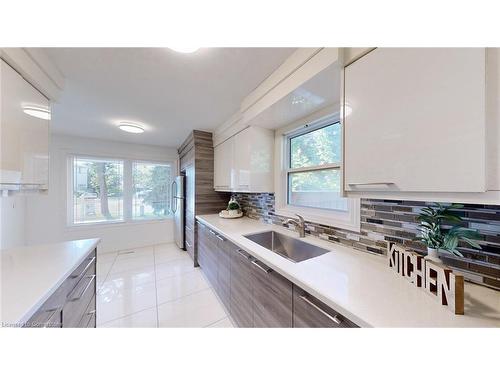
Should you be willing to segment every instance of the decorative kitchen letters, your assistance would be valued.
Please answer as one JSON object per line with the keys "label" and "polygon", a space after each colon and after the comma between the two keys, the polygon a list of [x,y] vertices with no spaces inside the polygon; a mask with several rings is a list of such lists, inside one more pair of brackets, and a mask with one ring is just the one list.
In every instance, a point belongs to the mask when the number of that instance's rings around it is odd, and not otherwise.
{"label": "decorative kitchen letters", "polygon": [[422,288],[430,295],[437,299],[441,304],[446,306],[457,315],[464,315],[464,280],[463,276],[455,275],[451,270],[433,262],[425,259],[423,256],[408,250],[394,243],[389,243],[388,247],[389,267],[393,269],[399,274],[418,287]]}

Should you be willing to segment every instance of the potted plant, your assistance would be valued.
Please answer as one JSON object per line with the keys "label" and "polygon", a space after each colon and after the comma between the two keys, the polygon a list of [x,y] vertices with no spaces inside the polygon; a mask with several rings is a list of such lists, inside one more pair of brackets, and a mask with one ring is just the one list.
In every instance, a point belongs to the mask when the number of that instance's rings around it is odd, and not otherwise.
{"label": "potted plant", "polygon": [[[457,256],[464,257],[456,248],[460,240],[477,249],[481,248],[475,240],[481,238],[477,230],[466,228],[460,225],[463,220],[459,215],[450,210],[463,208],[462,204],[453,204],[446,206],[434,202],[433,206],[422,208],[421,213],[418,217],[421,236],[416,237],[427,246],[428,253],[426,258],[439,263],[443,263],[439,256],[439,252],[445,252]],[[443,228],[443,221],[452,226],[448,228]]]}
{"label": "potted plant", "polygon": [[231,197],[230,201],[229,201],[227,209],[230,216],[236,216],[239,214],[240,210],[240,206],[238,202],[232,197]]}

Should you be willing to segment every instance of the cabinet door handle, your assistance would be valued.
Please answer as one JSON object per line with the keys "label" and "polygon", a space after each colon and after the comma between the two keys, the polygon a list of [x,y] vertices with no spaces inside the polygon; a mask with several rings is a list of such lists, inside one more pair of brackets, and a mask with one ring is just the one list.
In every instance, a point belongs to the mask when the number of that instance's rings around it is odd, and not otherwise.
{"label": "cabinet door handle", "polygon": [[221,241],[224,242],[225,240],[223,237],[217,234],[214,235]]}
{"label": "cabinet door handle", "polygon": [[217,234],[213,231],[214,230],[209,229],[210,234],[215,235]]}
{"label": "cabinet door handle", "polygon": [[95,262],[96,258],[97,257],[92,257],[88,264],[87,264],[83,270],[80,274],[75,276],[71,276],[72,279],[79,278],[81,278],[86,272],[91,265]]}
{"label": "cabinet door handle", "polygon": [[314,303],[310,300],[304,295],[300,295],[299,298],[315,309],[336,324],[339,325],[341,324],[341,320],[338,315],[333,316]]}
{"label": "cabinet door handle", "polygon": [[355,182],[353,183],[348,183],[348,185],[353,186],[358,186],[375,185],[395,185],[395,183],[391,182]]}
{"label": "cabinet door handle", "polygon": [[77,297],[73,297],[69,296],[68,298],[70,302],[74,302],[82,298],[92,284],[96,276],[94,275],[91,276],[85,277],[90,279],[86,286],[83,290]]}
{"label": "cabinet door handle", "polygon": [[186,239],[185,241],[186,245],[189,247],[191,247],[191,245]]}
{"label": "cabinet door handle", "polygon": [[250,262],[259,269],[267,274],[271,273],[272,271],[272,269],[267,267],[268,268],[265,268],[259,264],[257,260],[253,260],[255,261]]}
{"label": "cabinet door handle", "polygon": [[[49,313],[51,313],[47,319],[46,320],[46,324],[45,322],[42,326],[42,328],[53,328],[54,326],[50,322],[56,314],[61,312],[62,311],[62,307],[57,307],[59,308],[56,308],[44,311],[44,312]],[[59,326],[60,328],[60,325]]]}
{"label": "cabinet door handle", "polygon": [[249,258],[249,256],[244,252],[240,250],[237,250],[237,253],[241,256],[248,260]]}

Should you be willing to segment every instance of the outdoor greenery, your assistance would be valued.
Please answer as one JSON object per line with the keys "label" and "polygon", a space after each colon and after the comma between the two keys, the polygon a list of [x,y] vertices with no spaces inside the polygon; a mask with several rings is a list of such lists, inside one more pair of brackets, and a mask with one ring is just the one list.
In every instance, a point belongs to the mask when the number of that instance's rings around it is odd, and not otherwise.
{"label": "outdoor greenery", "polygon": [[[123,195],[124,191],[123,178],[124,165],[122,161],[112,161],[77,158],[74,166],[75,192],[75,222],[81,222],[123,219]],[[169,212],[170,167],[166,165],[142,162],[133,162],[132,167],[133,191],[132,214],[133,218],[142,219],[168,216]]]}
{"label": "outdoor greenery", "polygon": [[[81,181],[78,183],[83,183],[83,186],[79,186],[75,194],[77,198],[81,197],[91,199],[94,197],[99,199],[100,215],[107,220],[111,220],[120,219],[123,214],[121,204],[113,205],[114,210],[110,210],[109,202],[109,198],[115,198],[114,201],[121,201],[123,194],[123,165],[121,162],[109,161],[83,160],[77,160],[76,165],[76,171],[80,171],[81,175],[86,177],[86,181]],[[98,214],[91,209],[92,215]]]}
{"label": "outdoor greenery", "polygon": [[[419,228],[422,235],[417,238],[424,243],[427,247],[444,251],[457,256],[464,257],[456,248],[461,240],[473,247],[479,249],[481,248],[475,240],[480,239],[480,236],[477,230],[466,228],[460,225],[463,220],[458,214],[452,211],[464,207],[460,204],[453,204],[446,206],[434,202],[433,206],[422,208],[421,213],[418,217],[419,222],[420,220]],[[443,225],[450,226],[447,228]]]}
{"label": "outdoor greenery", "polygon": [[[341,130],[339,122],[313,131],[290,139],[290,166],[292,169],[296,168],[311,167],[334,163],[339,163],[341,160]],[[340,179],[338,170],[330,169],[331,170],[300,172],[291,174],[290,179],[290,185],[291,191],[340,191]]]}
{"label": "outdoor greenery", "polygon": [[169,212],[168,197],[169,191],[170,169],[167,165],[158,165],[147,163],[134,163],[133,175],[135,190],[134,201],[140,200],[140,204],[146,204],[152,206],[154,215],[161,216],[166,216]]}

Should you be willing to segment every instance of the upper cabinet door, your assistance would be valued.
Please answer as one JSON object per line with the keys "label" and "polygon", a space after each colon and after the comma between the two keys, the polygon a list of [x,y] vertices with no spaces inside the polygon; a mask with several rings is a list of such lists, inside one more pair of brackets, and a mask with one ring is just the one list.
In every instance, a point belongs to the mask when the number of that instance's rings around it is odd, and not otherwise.
{"label": "upper cabinet door", "polygon": [[[50,109],[49,100],[24,79],[18,73],[2,60],[0,60],[0,95],[1,99],[0,132],[1,145],[0,164],[0,184],[4,184],[4,188],[28,187],[26,188],[44,189],[48,188],[48,164],[49,120],[46,116]],[[30,108],[35,110],[33,114],[47,118],[36,117],[28,114]]]}
{"label": "upper cabinet door", "polygon": [[244,192],[273,192],[273,156],[274,134],[272,130],[255,127],[250,127],[234,135],[234,183],[233,190]]}
{"label": "upper cabinet door", "polygon": [[486,191],[485,160],[485,50],[477,48],[378,48],[346,67],[344,73],[344,100],[346,105],[344,126],[345,138],[344,174],[346,191],[460,192],[482,192]]}
{"label": "upper cabinet door", "polygon": [[222,143],[218,145],[214,148],[214,189],[218,191],[230,191],[233,185],[232,181],[233,169],[234,138],[232,137]]}

